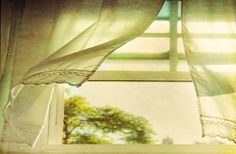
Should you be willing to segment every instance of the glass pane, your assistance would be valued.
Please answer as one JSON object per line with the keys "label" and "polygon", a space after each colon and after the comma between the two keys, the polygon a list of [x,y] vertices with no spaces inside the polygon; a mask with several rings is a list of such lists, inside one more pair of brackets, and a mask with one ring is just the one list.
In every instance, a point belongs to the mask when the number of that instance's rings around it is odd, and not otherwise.
{"label": "glass pane", "polygon": [[159,21],[154,21],[145,32],[146,33],[168,33],[170,28],[169,23],[169,21],[165,21],[161,20]]}
{"label": "glass pane", "polygon": [[99,68],[98,70],[100,71],[104,70],[102,71],[169,71],[169,60],[106,60]]}
{"label": "glass pane", "polygon": [[181,6],[182,8],[181,4],[182,6],[182,1],[178,1],[178,18],[181,18]]}
{"label": "glass pane", "polygon": [[182,23],[183,22],[179,21],[177,23],[177,33],[182,33]]}
{"label": "glass pane", "polygon": [[135,40],[129,42],[114,52],[119,53],[154,53],[159,53],[169,51],[169,38],[164,38],[146,37],[141,37],[134,39]]}

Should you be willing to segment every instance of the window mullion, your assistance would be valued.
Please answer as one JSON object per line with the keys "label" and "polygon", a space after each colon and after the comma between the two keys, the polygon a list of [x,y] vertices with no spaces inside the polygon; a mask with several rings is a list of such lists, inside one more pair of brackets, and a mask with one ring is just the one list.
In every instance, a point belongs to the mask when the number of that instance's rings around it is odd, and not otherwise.
{"label": "window mullion", "polygon": [[170,4],[170,51],[169,55],[170,65],[170,71],[176,71],[177,69],[178,60],[177,45],[177,30],[178,14],[178,0],[172,0]]}

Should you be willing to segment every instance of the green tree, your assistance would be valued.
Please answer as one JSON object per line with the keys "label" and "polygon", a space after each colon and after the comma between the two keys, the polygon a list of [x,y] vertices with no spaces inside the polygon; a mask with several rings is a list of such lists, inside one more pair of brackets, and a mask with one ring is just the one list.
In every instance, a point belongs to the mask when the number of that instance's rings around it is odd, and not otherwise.
{"label": "green tree", "polygon": [[168,137],[163,138],[162,140],[162,144],[173,144],[174,142],[175,141],[171,138],[167,136]]}
{"label": "green tree", "polygon": [[144,118],[135,116],[128,113],[117,108],[107,106],[103,107],[95,107],[90,105],[84,98],[78,96],[74,96],[65,100],[64,123],[64,129],[63,144],[105,144],[114,143],[135,144],[135,143],[139,144],[141,143],[150,144],[154,142],[152,136],[154,133],[147,121]]}

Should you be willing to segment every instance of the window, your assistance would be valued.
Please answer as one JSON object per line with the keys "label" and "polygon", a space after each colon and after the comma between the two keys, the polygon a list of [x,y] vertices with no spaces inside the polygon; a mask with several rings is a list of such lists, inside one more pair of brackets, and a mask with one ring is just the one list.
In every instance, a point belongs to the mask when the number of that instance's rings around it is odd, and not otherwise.
{"label": "window", "polygon": [[133,80],[131,81],[137,80],[141,81],[142,80],[148,81],[152,80],[177,81],[190,81],[191,79],[188,69],[182,41],[181,30],[181,23],[180,19],[181,15],[181,1],[165,1],[165,2],[161,10],[156,19],[144,33],[140,36],[124,45],[124,46],[120,48],[110,55],[106,61],[102,63],[97,72],[92,77],[90,80],[95,81],[107,80],[111,81],[118,80]]}
{"label": "window", "polygon": [[[134,40],[128,43],[113,53],[108,58],[99,68],[97,72],[93,75],[89,81],[79,88],[70,87],[66,85],[63,87],[58,88],[60,95],[54,102],[51,107],[49,123],[49,134],[48,145],[54,145],[58,144],[62,145],[63,141],[63,103],[64,98],[68,98],[76,95],[85,98],[85,102],[89,102],[89,107],[96,108],[107,106],[117,108],[135,117],[141,117],[146,119],[156,134],[153,135],[154,144],[206,144],[210,143],[217,144],[229,144],[231,143],[223,139],[215,138],[217,139],[206,138],[202,139],[200,136],[200,129],[197,106],[197,102],[194,89],[189,72],[183,47],[181,31],[181,1],[173,0],[171,1],[167,0],[157,18],[143,34]],[[195,35],[202,38],[198,41],[206,42],[211,40],[205,40],[209,37],[206,32],[198,33],[198,30]],[[211,36],[217,39],[228,38],[233,37],[229,34],[222,32],[222,34]],[[86,148],[92,147],[91,145],[73,145],[74,149],[79,149],[86,152]],[[109,153],[113,149],[106,146],[100,145],[94,147],[98,153],[105,147]],[[143,150],[143,146],[147,146],[151,150],[156,150],[155,146],[139,145]],[[127,148],[127,151],[132,151],[132,147],[139,147],[136,145],[130,145],[131,149]],[[112,134],[113,140],[118,140],[116,134]],[[119,151],[123,148],[113,146],[113,148]],[[116,141],[115,144],[123,144],[123,142]],[[202,153],[213,149],[204,149]],[[102,136],[97,131],[97,136]],[[88,128],[87,131],[95,131]],[[142,150],[139,152],[147,152]]]}

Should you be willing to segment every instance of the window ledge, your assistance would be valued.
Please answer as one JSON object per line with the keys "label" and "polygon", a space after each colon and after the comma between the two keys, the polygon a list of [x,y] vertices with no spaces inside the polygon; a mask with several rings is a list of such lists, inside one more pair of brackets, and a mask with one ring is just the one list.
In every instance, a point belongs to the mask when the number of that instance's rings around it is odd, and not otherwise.
{"label": "window ledge", "polygon": [[191,77],[189,72],[179,72],[161,71],[158,72],[154,71],[98,71],[88,80],[91,81],[148,81],[171,81],[188,82],[192,82]]}
{"label": "window ledge", "polygon": [[39,154],[235,154],[236,152],[236,146],[234,145],[49,145],[45,151]]}

